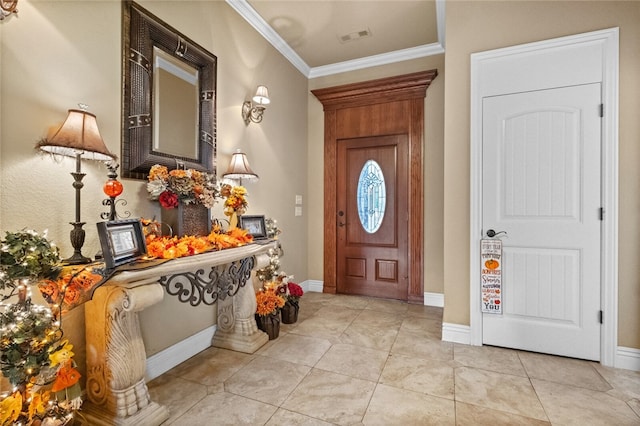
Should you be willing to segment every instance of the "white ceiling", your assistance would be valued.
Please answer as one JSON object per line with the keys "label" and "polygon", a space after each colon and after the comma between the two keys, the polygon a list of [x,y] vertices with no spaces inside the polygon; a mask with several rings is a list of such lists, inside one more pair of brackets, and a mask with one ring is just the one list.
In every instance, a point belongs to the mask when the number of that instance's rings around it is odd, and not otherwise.
{"label": "white ceiling", "polygon": [[[444,49],[444,16],[445,0],[226,0],[234,9],[306,76],[310,78],[443,53]],[[362,34],[366,36],[345,42],[341,39],[345,36]]]}

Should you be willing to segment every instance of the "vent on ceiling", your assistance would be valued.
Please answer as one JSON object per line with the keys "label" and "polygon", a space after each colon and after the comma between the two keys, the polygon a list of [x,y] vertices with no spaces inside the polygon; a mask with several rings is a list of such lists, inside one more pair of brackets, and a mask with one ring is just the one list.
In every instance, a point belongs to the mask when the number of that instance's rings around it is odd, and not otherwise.
{"label": "vent on ceiling", "polygon": [[345,35],[342,35],[338,36],[339,39],[341,43],[345,43],[357,40],[368,37],[371,37],[371,32],[368,28],[362,30],[353,32]]}

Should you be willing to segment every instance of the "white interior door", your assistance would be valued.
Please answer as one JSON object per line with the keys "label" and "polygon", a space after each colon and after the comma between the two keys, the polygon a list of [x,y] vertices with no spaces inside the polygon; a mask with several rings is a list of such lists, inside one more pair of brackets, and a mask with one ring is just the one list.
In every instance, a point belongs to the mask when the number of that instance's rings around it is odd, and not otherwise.
{"label": "white interior door", "polygon": [[600,290],[601,126],[600,117],[601,89],[599,83],[483,98],[482,189],[482,221],[484,234],[488,230],[503,231],[502,296],[502,315],[483,313],[483,344],[493,345],[594,360],[600,359]]}

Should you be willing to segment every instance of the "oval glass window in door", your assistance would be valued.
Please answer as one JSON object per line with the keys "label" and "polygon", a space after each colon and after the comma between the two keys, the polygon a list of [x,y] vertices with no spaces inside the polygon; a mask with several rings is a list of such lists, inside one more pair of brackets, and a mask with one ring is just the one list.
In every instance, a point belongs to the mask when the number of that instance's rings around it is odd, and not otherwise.
{"label": "oval glass window in door", "polygon": [[361,171],[358,182],[357,191],[357,206],[360,222],[367,233],[375,233],[380,227],[384,217],[386,205],[386,199],[385,180],[382,170],[377,162],[373,160],[368,160],[364,165]]}

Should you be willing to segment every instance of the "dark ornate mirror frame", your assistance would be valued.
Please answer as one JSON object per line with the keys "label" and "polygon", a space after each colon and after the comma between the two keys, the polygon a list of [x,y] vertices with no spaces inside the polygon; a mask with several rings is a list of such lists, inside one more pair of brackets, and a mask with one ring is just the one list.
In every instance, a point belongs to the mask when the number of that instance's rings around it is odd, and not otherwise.
{"label": "dark ornate mirror frame", "polygon": [[[123,178],[146,179],[151,166],[155,164],[166,165],[169,169],[182,168],[190,168],[215,173],[216,137],[216,91],[217,57],[212,54],[177,31],[134,2],[130,1],[123,1],[122,41],[122,68],[123,72],[121,169]],[[155,46],[195,68],[199,71],[199,114],[198,121],[199,137],[197,158],[181,157],[153,150],[153,50]]]}

